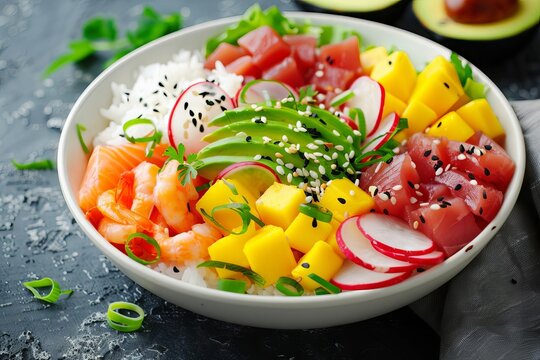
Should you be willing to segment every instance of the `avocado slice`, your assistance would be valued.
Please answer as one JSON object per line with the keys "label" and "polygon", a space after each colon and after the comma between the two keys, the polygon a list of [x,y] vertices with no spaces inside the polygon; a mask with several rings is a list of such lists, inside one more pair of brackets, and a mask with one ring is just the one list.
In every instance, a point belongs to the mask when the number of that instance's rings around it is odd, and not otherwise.
{"label": "avocado slice", "polygon": [[305,10],[339,14],[358,17],[380,22],[389,23],[395,22],[402,14],[409,0],[298,0],[298,4]]}
{"label": "avocado slice", "polygon": [[518,9],[512,16],[495,22],[479,24],[466,24],[457,22],[451,19],[446,12],[443,0],[413,0],[413,11],[420,24],[427,30],[429,35],[437,41],[475,62],[484,63],[492,61],[498,61],[504,57],[513,56],[518,49],[531,39],[540,23],[540,0],[520,0]]}

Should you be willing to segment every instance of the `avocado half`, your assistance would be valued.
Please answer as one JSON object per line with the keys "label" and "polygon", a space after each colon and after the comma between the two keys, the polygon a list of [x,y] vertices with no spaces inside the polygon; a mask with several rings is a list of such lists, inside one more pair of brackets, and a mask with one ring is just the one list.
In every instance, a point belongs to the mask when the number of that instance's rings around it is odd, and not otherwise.
{"label": "avocado half", "polygon": [[386,23],[394,23],[403,13],[406,6],[409,2],[408,0],[297,0],[299,5],[306,10],[344,15],[358,17],[370,20]]}
{"label": "avocado half", "polygon": [[454,21],[447,15],[444,5],[444,0],[413,0],[413,11],[417,19],[424,28],[428,30],[429,34],[436,41],[459,53],[469,59],[479,63],[487,63],[497,61],[502,58],[511,56],[534,36],[540,22],[540,0],[520,0],[518,9],[514,15],[496,22],[481,24],[465,24]]}

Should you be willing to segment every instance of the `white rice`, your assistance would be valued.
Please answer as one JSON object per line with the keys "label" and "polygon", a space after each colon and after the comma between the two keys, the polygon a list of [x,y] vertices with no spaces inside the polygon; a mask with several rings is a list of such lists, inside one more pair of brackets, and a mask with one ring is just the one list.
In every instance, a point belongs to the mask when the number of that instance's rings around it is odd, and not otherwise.
{"label": "white rice", "polygon": [[[113,96],[111,106],[106,109],[101,109],[101,115],[110,121],[110,125],[97,135],[93,142],[94,146],[101,145],[119,145],[127,142],[122,135],[122,125],[129,120],[139,117],[152,120],[159,131],[163,132],[162,142],[168,143],[167,128],[167,122],[170,111],[179,95],[191,84],[206,80],[214,80],[229,96],[233,97],[241,86],[243,77],[226,71],[221,63],[216,63],[216,69],[211,71],[204,69],[203,57],[200,53],[181,50],[178,54],[174,55],[172,60],[166,63],[156,63],[141,67],[135,77],[134,85],[130,86],[123,84],[112,83],[111,87]],[[136,129],[130,129],[130,136],[142,136],[148,132],[148,127],[141,126]]]}

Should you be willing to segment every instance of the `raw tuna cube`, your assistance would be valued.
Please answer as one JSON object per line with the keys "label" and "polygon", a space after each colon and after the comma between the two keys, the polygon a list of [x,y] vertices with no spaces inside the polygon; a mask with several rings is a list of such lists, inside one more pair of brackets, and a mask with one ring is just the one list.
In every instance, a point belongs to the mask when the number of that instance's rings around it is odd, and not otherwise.
{"label": "raw tuna cube", "polygon": [[417,172],[413,166],[412,161],[409,155],[405,153],[394,156],[390,164],[386,163],[375,164],[366,169],[362,174],[360,183],[360,187],[366,191],[372,194],[378,208],[384,213],[404,218],[406,205],[415,205],[418,200],[414,184],[418,184],[420,179]]}
{"label": "raw tuna cube", "polygon": [[458,198],[449,198],[445,201],[449,204],[442,207],[438,204],[421,207],[413,211],[410,216],[412,221],[411,226],[418,229],[435,242],[438,246],[447,256],[451,256],[476,237],[481,232],[481,228],[477,224],[473,214],[462,199]]}
{"label": "raw tuna cube", "polygon": [[232,62],[226,66],[226,70],[235,74],[240,75],[246,76],[251,76],[255,78],[259,78],[261,73],[260,69],[252,62],[252,58],[249,56],[242,56]]}
{"label": "raw tuna cube", "polygon": [[431,182],[437,174],[443,171],[450,162],[446,153],[446,148],[449,141],[445,138],[437,138],[429,137],[421,133],[416,133],[408,140],[407,145],[408,151],[412,159],[415,163],[422,182]]}
{"label": "raw tuna cube", "polygon": [[215,69],[215,62],[219,61],[225,66],[229,64],[235,60],[243,56],[248,55],[246,51],[243,48],[226,43],[221,43],[212,54],[209,55],[204,65],[206,69]]}
{"label": "raw tuna cube", "polygon": [[471,183],[471,181],[465,173],[457,170],[450,170],[437,177],[436,181],[449,187],[453,195],[464,200],[471,211],[476,215],[488,222],[494,218],[501,206],[503,198],[503,193],[489,186],[485,186],[476,182]]}
{"label": "raw tuna cube", "polygon": [[[283,40],[291,47],[291,51],[294,58],[299,69],[303,75],[307,75],[311,76],[313,74],[307,71],[314,67],[316,60],[316,50],[317,40],[315,37],[307,35],[283,35]],[[309,78],[303,77],[307,80]]]}
{"label": "raw tuna cube", "polygon": [[428,183],[426,184],[421,184],[419,190],[419,191],[425,195],[420,199],[424,202],[432,202],[443,201],[441,200],[451,195],[451,191],[447,186],[440,183]]}
{"label": "raw tuna cube", "polygon": [[349,70],[356,72],[361,71],[360,52],[358,39],[355,35],[351,37],[341,42],[322,46],[320,49],[319,61],[322,63],[326,63],[331,66]]}
{"label": "raw tuna cube", "polygon": [[263,79],[269,79],[279,81],[287,84],[295,88],[300,87],[303,83],[303,78],[293,57],[287,57],[286,59],[267,70],[263,72]]}
{"label": "raw tuna cube", "polygon": [[317,69],[311,78],[310,82],[314,85],[317,90],[325,93],[337,89],[345,90],[349,87],[356,76],[356,73],[350,70],[344,69],[323,64],[318,63],[316,66]]}
{"label": "raw tuna cube", "polygon": [[238,41],[238,44],[252,55],[254,64],[261,69],[267,69],[286,58],[290,53],[290,48],[272,28],[268,26],[262,26],[242,36]]}

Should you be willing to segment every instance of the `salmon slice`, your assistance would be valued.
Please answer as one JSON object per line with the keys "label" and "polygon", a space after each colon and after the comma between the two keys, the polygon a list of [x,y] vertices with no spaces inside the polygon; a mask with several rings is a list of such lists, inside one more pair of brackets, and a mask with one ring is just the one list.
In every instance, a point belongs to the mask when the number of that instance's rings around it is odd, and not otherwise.
{"label": "salmon slice", "polygon": [[163,165],[166,159],[162,154],[168,145],[163,144],[156,146],[153,156],[149,158],[145,157],[145,144],[127,144],[118,146],[97,146],[91,154],[79,192],[79,204],[84,213],[96,206],[97,197],[105,191],[115,188],[123,172],[132,169],[143,161],[148,161],[160,167]]}

